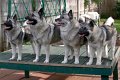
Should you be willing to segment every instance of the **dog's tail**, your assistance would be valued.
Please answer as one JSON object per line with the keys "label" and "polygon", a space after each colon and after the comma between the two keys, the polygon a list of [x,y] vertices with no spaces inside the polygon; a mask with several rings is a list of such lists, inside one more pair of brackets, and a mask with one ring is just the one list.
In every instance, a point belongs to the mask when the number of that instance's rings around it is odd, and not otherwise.
{"label": "dog's tail", "polygon": [[111,17],[109,17],[104,24],[104,25],[111,26],[114,24],[114,19]]}

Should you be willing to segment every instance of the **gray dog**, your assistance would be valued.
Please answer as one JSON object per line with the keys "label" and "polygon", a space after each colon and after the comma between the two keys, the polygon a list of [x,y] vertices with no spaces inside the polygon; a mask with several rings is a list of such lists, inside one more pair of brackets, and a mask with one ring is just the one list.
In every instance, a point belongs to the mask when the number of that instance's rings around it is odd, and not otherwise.
{"label": "gray dog", "polygon": [[19,26],[17,26],[17,16],[16,15],[12,17],[8,16],[6,22],[4,24],[5,26],[4,27],[5,33],[10,44],[12,49],[12,58],[11,56],[10,60],[14,60],[16,55],[16,49],[18,46],[18,56],[17,61],[20,61],[22,58],[22,51],[21,53],[22,49],[22,46],[24,35],[25,34]]}
{"label": "gray dog", "polygon": [[103,51],[105,51],[104,57],[108,58],[108,44],[111,48],[112,52],[110,55],[110,59],[114,59],[114,55],[115,49],[116,39],[117,33],[116,29],[113,25],[114,23],[114,19],[111,17],[109,17],[105,23],[101,26],[97,26],[94,21],[91,20],[89,24],[89,26],[84,26],[80,28],[79,32],[80,36],[85,36],[88,40],[88,53],[90,58],[88,63],[87,64],[87,65],[91,65],[93,62],[93,58],[95,53],[97,54],[96,56],[97,60],[96,65],[101,65],[101,59]]}
{"label": "gray dog", "polygon": [[[74,62],[75,64],[79,64],[79,54],[81,45],[82,45],[86,42],[80,38],[78,32],[79,32],[79,28],[81,27],[79,23],[76,19],[73,18],[73,14],[71,9],[67,14],[65,11],[61,12],[63,13],[59,16],[60,17],[55,20],[58,27],[59,25],[60,27],[61,37],[65,46],[65,52],[64,61],[63,59],[62,63],[67,63],[68,61],[68,57],[71,50],[71,54],[69,55],[74,55],[75,57],[75,61]],[[69,57],[72,59],[73,56]]]}
{"label": "gray dog", "polygon": [[34,62],[38,62],[39,60],[39,58],[41,47],[42,46],[45,48],[46,58],[44,62],[44,63],[48,63],[49,62],[50,50],[50,44],[56,42],[60,41],[61,40],[60,33],[60,29],[56,27],[54,27],[56,26],[52,24],[48,24],[45,19],[44,14],[43,8],[41,8],[38,12],[36,11],[31,14],[30,15],[26,17],[26,22],[25,20],[24,26],[27,26],[25,27],[29,26],[29,30],[32,35],[33,35],[33,40],[32,38],[34,45],[34,50],[36,54],[36,58],[32,61]]}

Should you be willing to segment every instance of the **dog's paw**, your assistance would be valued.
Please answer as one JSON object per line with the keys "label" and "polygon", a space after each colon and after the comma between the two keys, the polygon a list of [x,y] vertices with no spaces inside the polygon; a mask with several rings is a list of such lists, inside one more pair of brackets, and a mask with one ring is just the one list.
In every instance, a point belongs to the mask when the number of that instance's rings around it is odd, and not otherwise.
{"label": "dog's paw", "polygon": [[21,61],[22,59],[22,57],[18,56],[17,61]]}
{"label": "dog's paw", "polygon": [[97,62],[96,65],[101,65],[101,62]]}
{"label": "dog's paw", "polygon": [[116,57],[110,57],[108,59],[112,60]]}
{"label": "dog's paw", "polygon": [[91,62],[87,62],[86,65],[91,65],[93,63]]}
{"label": "dog's paw", "polygon": [[69,56],[68,59],[68,60],[72,60],[73,58],[73,56]]}
{"label": "dog's paw", "polygon": [[106,55],[102,56],[102,57],[107,59],[108,57],[108,55]]}
{"label": "dog's paw", "polygon": [[67,63],[67,60],[65,60],[61,62],[63,64]]}
{"label": "dog's paw", "polygon": [[8,60],[12,61],[10,60],[15,60],[15,58],[11,58]]}
{"label": "dog's paw", "polygon": [[34,60],[32,61],[34,62],[38,62],[40,60],[36,59]]}
{"label": "dog's paw", "polygon": [[21,58],[19,59],[18,57],[17,61],[21,61],[22,59]]}
{"label": "dog's paw", "polygon": [[45,60],[44,63],[49,63],[49,60]]}
{"label": "dog's paw", "polygon": [[79,64],[79,61],[75,61],[74,64]]}

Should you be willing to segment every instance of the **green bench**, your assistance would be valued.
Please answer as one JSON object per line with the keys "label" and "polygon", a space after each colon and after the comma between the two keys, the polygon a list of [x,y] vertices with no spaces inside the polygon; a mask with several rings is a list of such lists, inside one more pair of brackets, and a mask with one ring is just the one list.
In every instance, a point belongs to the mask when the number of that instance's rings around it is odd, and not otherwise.
{"label": "green bench", "polygon": [[[63,57],[63,52],[58,54],[51,54],[50,59],[50,63],[45,64],[45,63],[42,62],[45,60],[45,54],[42,54],[40,57],[40,61],[36,63],[34,63],[31,61],[35,58],[35,54],[26,54],[28,53],[23,54],[23,60],[19,62],[18,63],[15,59],[15,61],[11,61],[7,60],[11,57],[11,53],[9,52],[4,52],[0,53],[0,68],[11,69],[20,70],[24,70],[25,74],[25,77],[28,78],[29,78],[29,71],[34,71],[51,72],[59,73],[72,74],[80,74],[95,75],[99,75],[101,76],[101,80],[109,80],[109,76],[113,74],[113,80],[118,80],[118,64],[119,52],[120,48],[118,48],[120,47],[116,48],[115,55],[115,59],[113,60],[106,59],[102,59],[102,65],[95,65],[96,59],[94,59],[94,63],[91,65],[86,65],[87,61],[88,63],[89,58],[85,56],[84,55],[86,51],[84,50],[86,49],[81,49],[80,64],[73,64],[74,62],[74,60],[68,60],[70,61],[66,64],[61,64],[62,61],[64,56]],[[54,52],[53,49],[52,51]]]}

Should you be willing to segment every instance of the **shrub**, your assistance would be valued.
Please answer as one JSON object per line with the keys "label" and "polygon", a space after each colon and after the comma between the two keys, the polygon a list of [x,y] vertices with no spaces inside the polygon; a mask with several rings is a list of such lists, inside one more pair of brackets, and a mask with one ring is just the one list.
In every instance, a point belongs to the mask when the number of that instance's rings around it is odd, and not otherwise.
{"label": "shrub", "polygon": [[115,8],[115,14],[116,18],[120,19],[120,2],[117,2]]}

